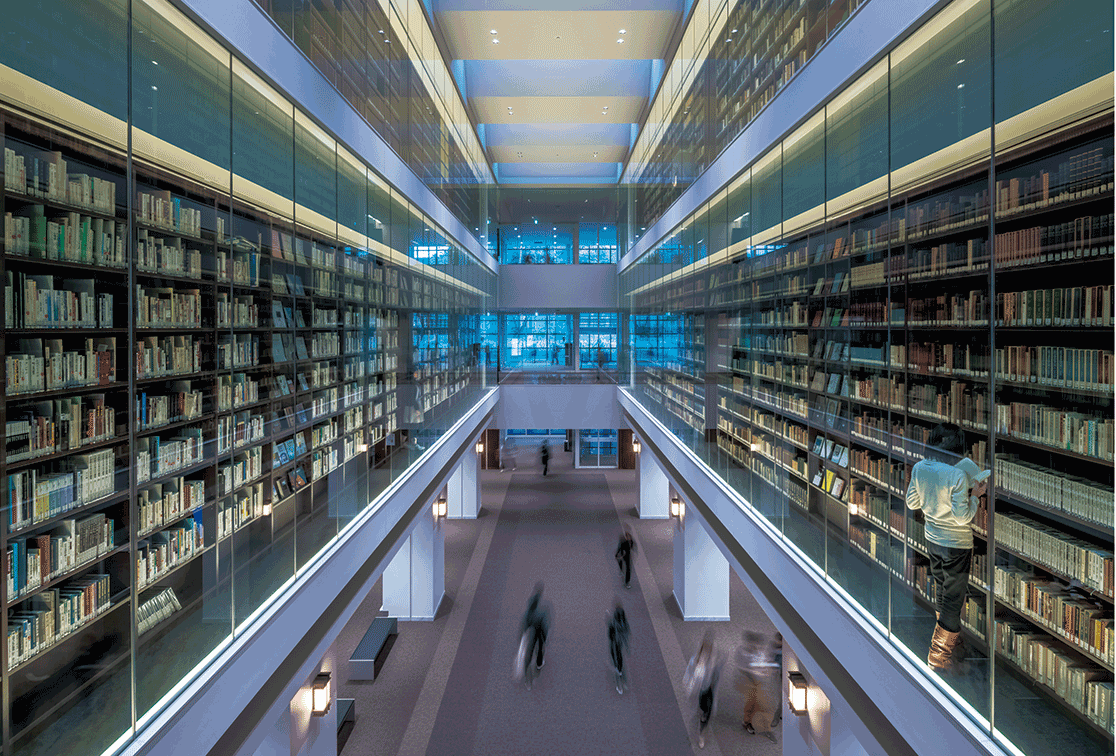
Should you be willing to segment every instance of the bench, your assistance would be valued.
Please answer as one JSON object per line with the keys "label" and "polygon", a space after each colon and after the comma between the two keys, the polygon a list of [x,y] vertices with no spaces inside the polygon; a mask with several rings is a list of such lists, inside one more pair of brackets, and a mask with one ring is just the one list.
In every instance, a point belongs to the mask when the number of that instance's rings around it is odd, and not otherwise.
{"label": "bench", "polygon": [[338,699],[336,711],[337,719],[337,752],[340,753],[346,743],[355,723],[355,699]]}
{"label": "bench", "polygon": [[378,617],[373,620],[369,629],[357,646],[349,660],[349,680],[375,680],[397,635],[397,619],[388,617]]}

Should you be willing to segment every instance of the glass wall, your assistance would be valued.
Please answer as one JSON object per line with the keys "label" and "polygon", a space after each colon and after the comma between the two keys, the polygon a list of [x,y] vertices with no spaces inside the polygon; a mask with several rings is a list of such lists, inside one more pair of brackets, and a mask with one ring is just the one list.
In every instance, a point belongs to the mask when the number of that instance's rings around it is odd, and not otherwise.
{"label": "glass wall", "polygon": [[580,223],[578,230],[578,263],[583,264],[598,264],[617,263],[619,259],[618,250],[618,227],[614,224]]}
{"label": "glass wall", "polygon": [[[467,227],[476,227],[488,217],[486,192],[494,182],[481,146],[451,76],[436,48],[427,16],[419,0],[380,2],[373,0],[320,0],[316,2],[288,2],[281,0],[255,0],[333,86]],[[477,234],[483,245],[486,234]]]}
{"label": "glass wall", "polygon": [[503,322],[503,336],[501,360],[501,370],[548,367],[570,367],[572,358],[573,336],[572,316],[568,314],[540,313],[505,313],[501,315]]}
{"label": "glass wall", "polygon": [[579,364],[582,370],[591,369],[610,371],[615,370],[617,364],[618,313],[578,313]]}
{"label": "glass wall", "polygon": [[505,225],[499,228],[499,254],[498,259],[501,264],[571,264],[576,260],[574,255],[576,226],[572,224],[540,224],[536,222],[531,224]]}
{"label": "glass wall", "polygon": [[929,455],[929,432],[943,422],[960,427],[971,474],[988,472],[990,494],[980,498],[972,523],[973,559],[960,616],[968,663],[955,675],[930,677],[962,700],[980,726],[1027,754],[1109,753],[1113,746],[1113,316],[1112,3],[958,0],[947,6],[734,179],[655,248],[620,274],[626,322],[621,380],[644,406],[734,488],[897,644],[924,665],[936,615],[925,520],[906,506],[911,469]]}
{"label": "glass wall", "polygon": [[643,234],[731,142],[795,76],[865,0],[773,0],[764,4],[739,0],[696,0],[686,31],[653,102],[626,169],[622,182],[631,185],[628,248]]}
{"label": "glass wall", "polygon": [[0,82],[7,105],[0,109],[0,138],[4,151],[2,194],[6,445],[0,462],[7,484],[2,531],[10,570],[4,586],[4,754],[97,755],[168,704],[173,688],[230,639],[495,382],[493,364],[482,356],[482,322],[494,297],[496,277],[356,157],[167,3],[94,0],[13,15],[0,51]]}

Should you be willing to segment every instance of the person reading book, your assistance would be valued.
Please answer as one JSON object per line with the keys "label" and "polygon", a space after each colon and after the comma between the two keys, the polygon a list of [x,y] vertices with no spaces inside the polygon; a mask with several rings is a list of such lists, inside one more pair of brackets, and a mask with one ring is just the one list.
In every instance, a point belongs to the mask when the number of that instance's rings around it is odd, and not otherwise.
{"label": "person reading book", "polygon": [[973,550],[972,521],[978,509],[980,497],[986,493],[988,471],[982,472],[977,464],[964,456],[965,448],[964,431],[956,424],[942,423],[932,428],[928,441],[928,456],[913,467],[906,496],[907,508],[923,511],[925,519],[925,534],[938,612],[927,660],[929,665],[944,672],[961,672],[964,659],[960,629],[960,618],[965,598]]}

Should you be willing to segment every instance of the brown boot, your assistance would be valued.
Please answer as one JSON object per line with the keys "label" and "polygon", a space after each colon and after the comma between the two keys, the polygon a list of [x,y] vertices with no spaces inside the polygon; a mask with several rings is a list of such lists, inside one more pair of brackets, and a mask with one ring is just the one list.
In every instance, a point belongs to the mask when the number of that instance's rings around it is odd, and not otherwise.
{"label": "brown boot", "polygon": [[958,671],[963,662],[961,650],[961,637],[960,632],[950,632],[940,625],[935,624],[934,633],[931,642],[927,659],[928,665],[944,673]]}

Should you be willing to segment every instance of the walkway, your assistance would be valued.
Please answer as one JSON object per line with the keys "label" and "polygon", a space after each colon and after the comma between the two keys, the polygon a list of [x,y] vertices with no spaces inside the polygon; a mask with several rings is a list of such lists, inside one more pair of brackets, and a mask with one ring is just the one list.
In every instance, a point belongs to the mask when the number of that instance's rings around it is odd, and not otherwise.
{"label": "walkway", "polygon": [[[732,580],[732,623],[683,623],[672,595],[672,522],[635,520],[636,480],[634,471],[573,470],[571,455],[557,452],[546,479],[537,466],[520,465],[518,473],[484,472],[484,510],[479,520],[446,522],[446,601],[434,622],[400,622],[400,635],[377,682],[350,684],[342,671],[339,696],[357,699],[358,721],[341,756],[381,754],[558,754],[615,753],[671,756],[697,752],[694,705],[681,693],[680,678],[706,627],[714,630],[723,649],[730,654],[744,627],[770,633],[771,627],[735,575]],[[534,583],[542,579],[553,616],[545,666],[530,692],[512,680],[512,663],[521,615]],[[703,754],[733,753],[778,756],[782,748],[760,737],[745,735],[739,723],[740,698],[733,688],[731,671],[727,667],[718,708]],[[617,597],[623,601],[632,627],[628,690],[618,696],[607,655],[606,621]],[[639,546],[631,591],[623,588],[612,555],[622,522],[633,527]],[[379,587],[338,640],[337,657],[346,659],[380,604]]]}

